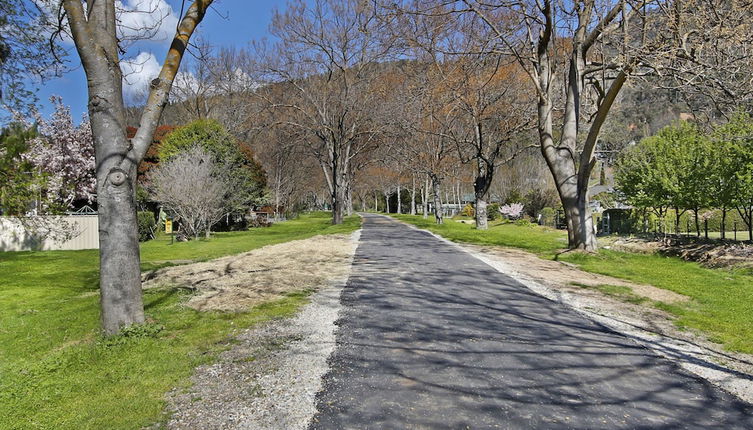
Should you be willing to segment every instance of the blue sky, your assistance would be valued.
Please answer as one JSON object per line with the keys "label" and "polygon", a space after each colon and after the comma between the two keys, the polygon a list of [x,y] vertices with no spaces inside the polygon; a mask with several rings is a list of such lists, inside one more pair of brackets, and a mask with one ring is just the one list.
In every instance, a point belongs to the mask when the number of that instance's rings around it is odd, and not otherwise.
{"label": "blue sky", "polygon": [[[216,46],[231,46],[244,47],[252,40],[269,36],[268,29],[274,8],[284,9],[287,0],[216,0],[213,7],[214,11],[210,10],[200,25],[196,34]],[[74,117],[77,121],[86,110],[87,89],[85,76],[74,48],[71,46],[70,66],[75,69],[58,78],[54,78],[42,84],[38,93],[42,113],[47,115],[53,110],[48,101],[50,95],[61,95],[64,103],[70,105]],[[161,64],[170,42],[169,37],[162,36],[150,41],[139,42],[130,47],[125,57],[136,58],[140,53],[144,59],[152,54],[157,63]],[[171,8],[176,19],[180,11],[181,0],[122,0],[126,6],[134,6],[140,2],[166,2]],[[147,66],[137,66],[137,74],[133,76],[136,80],[141,79],[140,73],[148,74]],[[165,28],[165,33],[171,33],[172,29]],[[186,0],[186,8],[190,4],[191,0]]]}

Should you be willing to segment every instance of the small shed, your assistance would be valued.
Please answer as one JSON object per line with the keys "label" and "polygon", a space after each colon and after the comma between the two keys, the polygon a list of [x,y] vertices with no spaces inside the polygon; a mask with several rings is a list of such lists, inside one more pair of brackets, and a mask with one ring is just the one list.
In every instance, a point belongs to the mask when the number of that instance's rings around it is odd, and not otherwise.
{"label": "small shed", "polygon": [[599,225],[598,232],[600,234],[625,234],[634,233],[637,227],[635,218],[633,216],[633,210],[629,208],[611,208],[603,211]]}

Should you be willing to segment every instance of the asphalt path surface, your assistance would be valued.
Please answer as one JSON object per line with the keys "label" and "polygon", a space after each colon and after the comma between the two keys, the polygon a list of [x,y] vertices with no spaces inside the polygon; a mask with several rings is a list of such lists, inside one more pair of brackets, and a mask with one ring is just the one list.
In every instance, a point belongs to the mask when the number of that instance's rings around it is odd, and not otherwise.
{"label": "asphalt path surface", "polygon": [[682,428],[705,429],[753,429],[753,411],[745,404],[642,347],[562,305],[535,294],[521,284],[461,250],[422,231],[416,230],[383,216],[365,215],[360,243],[356,253],[352,273],[341,299],[344,306],[338,325],[338,343],[316,405],[319,411],[312,422],[311,429],[472,429],[500,428],[657,429]]}

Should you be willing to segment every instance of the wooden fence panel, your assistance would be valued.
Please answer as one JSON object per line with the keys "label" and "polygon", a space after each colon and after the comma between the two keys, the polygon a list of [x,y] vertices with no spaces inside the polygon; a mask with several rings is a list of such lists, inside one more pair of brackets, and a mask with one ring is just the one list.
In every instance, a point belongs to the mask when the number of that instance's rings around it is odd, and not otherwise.
{"label": "wooden fence panel", "polygon": [[45,223],[59,227],[67,226],[71,228],[72,236],[66,240],[52,237],[41,237],[30,232],[18,218],[12,217],[0,217],[0,251],[80,250],[85,249],[98,249],[99,242],[98,233],[98,215],[79,215],[77,216],[44,216],[39,218]]}

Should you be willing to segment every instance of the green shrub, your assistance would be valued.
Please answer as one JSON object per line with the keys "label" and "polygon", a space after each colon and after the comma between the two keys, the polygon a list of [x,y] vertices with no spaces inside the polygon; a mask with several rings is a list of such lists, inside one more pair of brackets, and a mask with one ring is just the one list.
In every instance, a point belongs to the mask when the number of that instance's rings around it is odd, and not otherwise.
{"label": "green shrub", "polygon": [[524,218],[519,219],[514,222],[515,225],[525,227],[530,227],[534,225],[530,220],[524,217]]}
{"label": "green shrub", "polygon": [[475,210],[472,205],[469,203],[464,206],[461,212],[461,215],[469,217],[474,217],[475,215]]}
{"label": "green shrub", "polygon": [[500,214],[499,210],[500,206],[498,203],[492,203],[487,206],[487,216],[488,220],[493,221],[499,218]]}
{"label": "green shrub", "polygon": [[154,234],[156,229],[156,222],[155,217],[153,213],[149,211],[140,211],[137,213],[138,227],[139,237],[139,241],[143,242],[154,238]]}
{"label": "green shrub", "polygon": [[552,226],[555,224],[556,218],[556,210],[551,207],[544,207],[540,212],[541,217],[540,221],[541,225]]}

